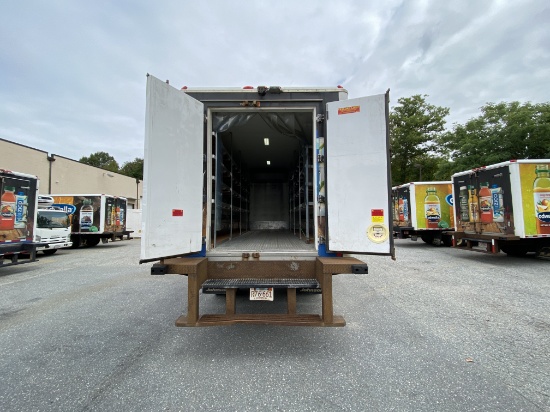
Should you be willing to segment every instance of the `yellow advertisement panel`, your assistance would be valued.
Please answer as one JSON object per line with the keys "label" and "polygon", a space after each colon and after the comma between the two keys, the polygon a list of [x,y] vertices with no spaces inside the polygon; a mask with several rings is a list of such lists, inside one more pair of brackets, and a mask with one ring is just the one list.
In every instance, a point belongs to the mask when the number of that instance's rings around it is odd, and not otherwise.
{"label": "yellow advertisement panel", "polygon": [[550,235],[550,164],[524,163],[519,164],[523,213],[525,232],[526,236],[541,235]]}
{"label": "yellow advertisement panel", "polygon": [[415,184],[415,200],[417,225],[415,229],[442,229],[454,227],[454,213],[452,191],[452,187],[451,183],[428,183],[424,184]]}

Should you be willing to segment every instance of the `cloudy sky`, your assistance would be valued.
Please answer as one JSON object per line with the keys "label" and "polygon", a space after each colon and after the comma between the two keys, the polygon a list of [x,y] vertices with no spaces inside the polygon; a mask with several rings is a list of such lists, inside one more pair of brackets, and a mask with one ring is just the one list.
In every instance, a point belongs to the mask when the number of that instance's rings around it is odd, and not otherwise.
{"label": "cloudy sky", "polygon": [[109,152],[121,164],[143,155],[146,72],[177,87],[267,85],[296,86],[345,86],[351,98],[391,91],[391,105],[397,104],[397,98],[426,93],[430,103],[450,108],[449,127],[455,122],[462,123],[479,114],[479,108],[488,102],[513,101],[546,102],[550,100],[550,2],[546,0],[448,0],[337,0],[211,0],[137,1],[20,0],[3,2],[0,14],[0,138],[8,140],[77,160],[97,151]]}

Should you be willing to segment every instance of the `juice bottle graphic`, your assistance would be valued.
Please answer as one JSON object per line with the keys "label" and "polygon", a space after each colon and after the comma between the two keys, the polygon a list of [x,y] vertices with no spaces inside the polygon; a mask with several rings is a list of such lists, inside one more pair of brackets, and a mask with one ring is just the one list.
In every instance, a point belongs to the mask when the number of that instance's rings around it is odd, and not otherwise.
{"label": "juice bottle graphic", "polygon": [[15,191],[15,187],[9,186],[4,186],[4,192],[0,199],[0,230],[10,230],[14,229],[15,218],[16,202]]}
{"label": "juice bottle graphic", "polygon": [[476,193],[476,190],[473,185],[468,185],[469,197],[468,201],[469,207],[469,221],[472,222],[480,222],[478,197]]}
{"label": "juice bottle graphic", "polygon": [[441,209],[440,200],[436,193],[436,189],[433,187],[429,187],[426,192],[427,194],[425,198],[424,203],[426,222],[426,228],[438,228],[441,217]]}
{"label": "juice bottle graphic", "polygon": [[493,223],[493,215],[492,194],[489,188],[489,182],[485,182],[480,184],[479,199],[479,205],[480,219],[482,223]]}
{"label": "juice bottle graphic", "polygon": [[409,220],[409,212],[408,201],[405,197],[403,200],[403,217],[405,222],[408,222]]}
{"label": "juice bottle graphic", "polygon": [[88,199],[84,199],[83,204],[80,211],[80,231],[90,231],[93,223],[93,216],[94,210],[92,205],[92,201]]}
{"label": "juice bottle graphic", "polygon": [[14,227],[21,229],[26,227],[27,221],[27,196],[25,196],[24,192],[18,192],[16,196],[15,219]]}
{"label": "juice bottle graphic", "polygon": [[398,207],[399,217],[399,221],[402,222],[404,221],[403,204],[403,199],[401,196],[399,199]]}
{"label": "juice bottle graphic", "polygon": [[114,204],[111,207],[111,225],[115,225],[116,223],[116,212]]}
{"label": "juice bottle graphic", "polygon": [[503,198],[502,189],[497,184],[493,184],[490,189],[492,194],[493,216],[493,222],[504,222],[504,215]]}
{"label": "juice bottle graphic", "polygon": [[116,209],[116,214],[115,212],[116,218],[116,226],[120,226],[120,207],[117,206]]}
{"label": "juice bottle graphic", "polygon": [[547,163],[543,165],[536,165],[536,177],[534,181],[533,187],[537,232],[539,234],[550,234],[550,172]]}
{"label": "juice bottle graphic", "polygon": [[461,186],[460,189],[459,198],[460,216],[460,220],[463,222],[468,222],[470,218],[469,217],[469,196],[468,187],[466,186]]}

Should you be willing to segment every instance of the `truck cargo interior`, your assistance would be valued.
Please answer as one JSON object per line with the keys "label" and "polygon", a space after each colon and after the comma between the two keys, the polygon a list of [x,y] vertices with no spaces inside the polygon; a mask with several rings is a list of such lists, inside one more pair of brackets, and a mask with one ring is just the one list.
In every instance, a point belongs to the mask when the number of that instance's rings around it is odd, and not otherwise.
{"label": "truck cargo interior", "polygon": [[314,139],[313,111],[267,111],[213,112],[212,127],[211,203],[210,249],[207,255],[250,252],[290,252],[315,255],[314,232]]}

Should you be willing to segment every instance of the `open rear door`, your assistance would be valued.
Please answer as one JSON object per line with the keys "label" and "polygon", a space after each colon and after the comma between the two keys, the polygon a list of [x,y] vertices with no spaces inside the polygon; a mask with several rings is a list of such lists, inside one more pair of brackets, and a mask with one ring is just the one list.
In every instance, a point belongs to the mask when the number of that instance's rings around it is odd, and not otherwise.
{"label": "open rear door", "polygon": [[339,252],[394,255],[391,225],[391,192],[388,121],[388,94],[327,103],[327,107],[326,172],[327,189],[326,193],[328,228],[328,251]]}
{"label": "open rear door", "polygon": [[204,123],[203,104],[155,77],[148,75],[147,80],[146,114],[142,225],[141,261],[200,251],[202,246],[203,141]]}

